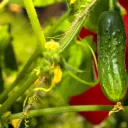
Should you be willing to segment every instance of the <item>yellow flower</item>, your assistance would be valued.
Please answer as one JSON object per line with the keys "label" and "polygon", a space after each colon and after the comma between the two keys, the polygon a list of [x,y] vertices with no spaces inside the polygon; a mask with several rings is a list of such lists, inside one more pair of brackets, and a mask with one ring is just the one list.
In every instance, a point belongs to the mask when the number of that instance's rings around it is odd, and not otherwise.
{"label": "yellow flower", "polygon": [[14,128],[16,128],[18,123],[20,119],[15,119],[11,121],[11,125],[12,124]]}
{"label": "yellow flower", "polygon": [[55,65],[54,72],[54,76],[52,82],[52,86],[54,86],[61,81],[62,77],[62,71],[59,65],[57,65],[56,67]]}
{"label": "yellow flower", "polygon": [[34,84],[36,87],[39,83],[39,79],[38,79],[36,80],[35,80]]}
{"label": "yellow flower", "polygon": [[45,45],[45,48],[49,50],[55,50],[60,47],[59,43],[54,41],[55,40],[50,40],[52,41],[48,41]]}
{"label": "yellow flower", "polygon": [[70,4],[74,4],[76,1],[77,0],[70,0]]}

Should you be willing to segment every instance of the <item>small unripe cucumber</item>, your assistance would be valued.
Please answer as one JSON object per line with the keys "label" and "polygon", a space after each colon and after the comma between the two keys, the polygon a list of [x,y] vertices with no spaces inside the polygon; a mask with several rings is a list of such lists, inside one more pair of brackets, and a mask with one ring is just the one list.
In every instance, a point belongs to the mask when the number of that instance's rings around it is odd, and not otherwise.
{"label": "small unripe cucumber", "polygon": [[118,12],[114,11],[105,11],[100,15],[98,25],[98,71],[102,89],[107,98],[112,101],[117,102],[124,98],[124,97],[126,94],[127,87],[126,84],[126,75],[125,56],[125,43],[126,37],[124,25],[121,15]]}

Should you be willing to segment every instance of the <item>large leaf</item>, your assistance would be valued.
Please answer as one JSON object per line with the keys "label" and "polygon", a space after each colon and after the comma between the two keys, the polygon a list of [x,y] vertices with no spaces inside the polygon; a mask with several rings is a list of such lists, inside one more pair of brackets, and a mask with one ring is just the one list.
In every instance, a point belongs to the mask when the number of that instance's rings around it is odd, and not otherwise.
{"label": "large leaf", "polygon": [[[82,47],[78,44],[73,44],[70,48],[70,50],[66,52],[69,52],[69,56],[67,62],[71,65],[76,68],[78,68],[85,71],[85,72],[80,73],[76,73],[77,76],[86,81],[91,82],[93,81],[92,64],[92,59],[91,55],[92,56],[90,51],[86,43],[85,45],[84,43],[85,47],[85,48]],[[63,96],[68,99],[68,97],[79,94],[83,92],[89,88],[89,86],[81,83],[70,76],[67,72],[68,71],[64,71],[63,74],[63,78],[61,83],[59,87],[58,88],[58,92]],[[90,41],[91,43],[91,40]]]}
{"label": "large leaf", "polygon": [[110,1],[106,0],[99,0],[99,1],[94,7],[90,13],[90,14],[86,21],[85,20],[85,24],[86,28],[87,28],[93,31],[97,32],[97,28],[98,20],[100,15],[103,11],[107,11],[109,7],[108,5],[110,4],[108,2]]}

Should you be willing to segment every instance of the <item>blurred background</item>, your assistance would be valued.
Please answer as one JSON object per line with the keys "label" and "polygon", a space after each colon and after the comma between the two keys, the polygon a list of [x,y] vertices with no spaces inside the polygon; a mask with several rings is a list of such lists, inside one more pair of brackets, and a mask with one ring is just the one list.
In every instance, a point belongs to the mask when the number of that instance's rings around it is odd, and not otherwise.
{"label": "blurred background", "polygon": [[[4,7],[0,8],[0,78],[1,92],[11,84],[15,79],[18,73],[22,68],[33,52],[37,44],[37,40],[34,33],[25,9],[23,5],[22,0],[10,0]],[[74,112],[57,114],[47,115],[38,117],[30,118],[29,121],[30,128],[72,128],[70,127],[77,128],[128,128],[128,111],[116,113],[109,117],[107,117],[99,124],[95,125],[79,114]],[[38,0],[33,0],[38,17],[38,18],[46,36],[47,42],[51,39],[58,41],[67,30],[75,18],[74,15],[73,17],[74,12],[67,17],[56,29],[52,35],[52,26],[67,12],[70,7],[66,4],[70,1],[58,0],[50,0],[46,1]],[[67,75],[67,73],[63,71],[64,74],[62,82],[57,85],[57,88],[47,93],[43,92],[39,92],[39,96],[34,104],[32,109],[45,108],[60,106],[64,106],[69,105],[69,99],[73,96],[82,93],[88,89],[75,80]],[[92,81],[95,79],[94,74],[92,63],[92,57],[91,53],[86,45],[86,49],[84,55],[82,50],[75,44],[76,40],[73,40],[73,45],[68,48],[66,52],[69,53],[64,55],[67,61],[74,66],[76,63],[76,67],[85,70],[84,74],[77,74],[82,78]],[[17,113],[23,111],[23,102],[25,98],[27,93],[31,90],[31,88],[23,94],[10,109],[12,113]],[[93,20],[91,19],[91,24],[89,18],[86,24],[85,22],[85,26],[96,34],[95,26],[92,22]],[[93,41],[91,36],[87,40],[94,50],[96,49],[96,45]],[[102,1],[99,5],[99,8],[107,10],[107,6],[109,6]],[[10,123],[9,128],[14,127]],[[127,100],[123,103],[127,104]],[[24,127],[24,123],[23,121],[22,127]],[[81,60],[77,59],[81,57]],[[74,6],[70,8],[75,8]],[[99,18],[97,16],[96,20]],[[86,3],[90,1],[88,0]],[[77,54],[79,57],[77,58]]]}

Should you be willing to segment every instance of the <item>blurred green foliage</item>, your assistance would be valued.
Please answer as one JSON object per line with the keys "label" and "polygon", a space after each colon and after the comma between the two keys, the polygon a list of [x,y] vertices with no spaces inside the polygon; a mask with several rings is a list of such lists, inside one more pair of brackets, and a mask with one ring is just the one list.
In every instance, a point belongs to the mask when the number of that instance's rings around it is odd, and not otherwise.
{"label": "blurred green foliage", "polygon": [[[11,43],[12,43],[16,57],[17,63],[20,70],[26,62],[31,55],[35,48],[37,43],[37,40],[33,31],[29,20],[27,16],[23,12],[19,13],[15,12],[12,12],[8,9],[6,9],[2,12],[0,12],[0,24],[10,24],[11,28],[10,35],[6,34],[7,26],[0,28],[0,33],[2,28],[6,30],[0,34],[0,53],[8,43],[11,34],[13,39]],[[45,116],[30,118],[30,126],[34,128],[62,128],[86,128],[84,127],[91,128],[104,128],[102,127],[108,128],[127,128],[127,115],[123,113],[112,116],[107,119],[101,124],[97,126],[93,126],[88,122],[76,113],[62,113],[64,114],[45,115]],[[40,93],[39,97],[37,98],[37,102],[33,104],[33,109],[53,107],[60,106],[68,105],[68,101],[71,96],[79,94],[83,92],[89,88],[89,87],[79,82],[71,77],[64,68],[63,62],[59,62],[62,68],[63,74],[63,78],[61,82],[49,93]],[[94,78],[92,64],[92,55],[86,43],[83,41],[78,42],[75,38],[72,42],[72,45],[69,46],[63,54],[63,56],[68,63],[72,66],[79,69],[85,71],[81,73],[74,73],[82,79],[86,80],[86,81],[90,82],[94,81]],[[51,38],[46,35],[50,32],[52,26],[59,20],[54,17],[50,18],[50,20],[44,23],[40,23],[44,26],[44,31],[48,42],[50,39],[54,39],[57,41],[63,36],[68,28],[71,24],[72,20],[70,19],[74,19],[74,15],[70,15],[61,25],[56,28]],[[91,13],[84,25],[90,29],[96,32],[97,30],[97,23],[100,13],[108,8],[107,0],[100,0],[100,1]],[[15,104],[11,107],[12,113],[21,112],[24,99],[30,90],[31,92],[31,88],[24,93],[24,95],[19,98]],[[64,2],[61,0],[49,0],[45,1],[39,0],[33,0],[35,7],[46,7],[57,2]],[[77,10],[76,14],[85,8],[82,6],[86,6],[93,0],[83,0],[81,1],[77,1],[76,5],[73,6],[75,11]],[[17,75],[18,73],[17,71],[13,79],[13,72],[12,70],[10,76],[4,78],[5,84],[8,83],[10,84]],[[85,39],[89,45],[95,50],[96,46],[92,41],[92,37],[88,37]],[[5,74],[5,70],[1,70],[3,68],[0,61],[0,82],[2,86],[3,82],[3,77],[1,74]],[[23,6],[22,0],[10,0],[8,4],[15,4]],[[78,44],[83,42],[84,48]],[[119,125],[117,126],[120,119],[122,119]],[[126,127],[123,127],[123,122],[126,126]],[[24,80],[25,81],[27,80],[27,76]],[[11,79],[9,82],[9,78]]]}
{"label": "blurred green foliage", "polygon": [[[84,42],[79,42],[74,40],[73,43],[72,47],[71,45],[70,47],[67,51],[68,54],[67,59],[68,64],[69,64],[74,67],[78,69],[84,70],[83,71],[83,73],[76,73],[77,76],[86,81],[91,82],[92,82],[94,78],[92,68],[92,57],[91,52],[86,43]],[[64,71],[63,74],[62,82],[60,84],[58,91],[60,94],[64,96],[64,98],[70,99],[68,98],[71,97],[71,96],[79,94],[83,92],[89,88],[88,85],[85,85],[72,78],[67,72],[68,71]],[[94,45],[95,46],[94,42],[93,44],[92,42],[92,38],[89,37],[87,42],[90,44]],[[78,44],[81,43],[86,47],[82,47]]]}
{"label": "blurred green foliage", "polygon": [[1,12],[0,15],[0,24],[8,24],[8,22],[11,26],[11,33],[13,40],[12,44],[14,45],[14,50],[16,53],[16,57],[18,61],[19,65],[21,63],[23,64],[28,59],[30,55],[33,51],[35,47],[36,42],[37,40],[34,34],[28,19],[22,14],[17,14],[12,12],[8,10],[4,12]]}
{"label": "blurred green foliage", "polygon": [[[47,6],[53,4],[57,2],[62,2],[64,0],[50,0],[43,2],[45,1],[39,0],[33,0],[34,5],[37,7],[42,7]],[[22,6],[24,6],[23,1],[21,0],[9,0],[9,4],[16,4]]]}

